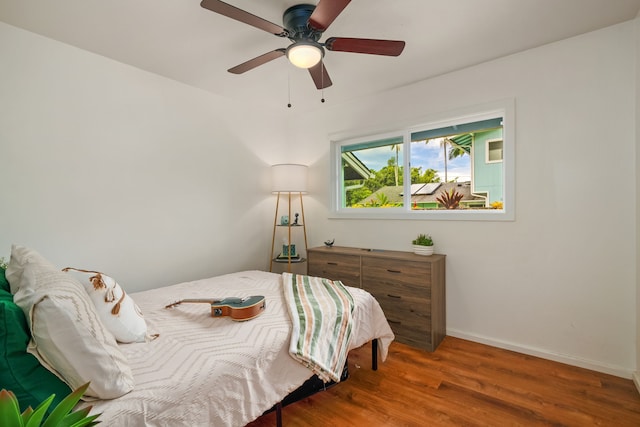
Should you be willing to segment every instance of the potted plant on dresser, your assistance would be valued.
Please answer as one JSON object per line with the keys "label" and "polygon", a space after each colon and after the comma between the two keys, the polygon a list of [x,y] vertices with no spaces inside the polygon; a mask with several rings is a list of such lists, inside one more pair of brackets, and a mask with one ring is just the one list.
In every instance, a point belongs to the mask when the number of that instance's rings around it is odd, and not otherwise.
{"label": "potted plant on dresser", "polygon": [[413,248],[413,252],[419,255],[424,255],[428,256],[434,254],[434,244],[433,240],[430,235],[424,234],[419,234],[416,239],[412,240]]}

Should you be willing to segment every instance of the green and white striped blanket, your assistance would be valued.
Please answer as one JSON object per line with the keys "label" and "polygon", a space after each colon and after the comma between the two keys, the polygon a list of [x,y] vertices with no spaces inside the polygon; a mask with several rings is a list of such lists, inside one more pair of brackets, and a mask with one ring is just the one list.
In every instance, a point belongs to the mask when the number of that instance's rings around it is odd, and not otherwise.
{"label": "green and white striped blanket", "polygon": [[287,273],[283,273],[283,285],[284,293],[293,326],[289,350],[290,355],[295,359],[312,370],[318,377],[327,382],[331,380],[339,382],[346,359],[352,334],[352,315],[354,307],[353,297],[340,281],[333,281],[323,278]]}

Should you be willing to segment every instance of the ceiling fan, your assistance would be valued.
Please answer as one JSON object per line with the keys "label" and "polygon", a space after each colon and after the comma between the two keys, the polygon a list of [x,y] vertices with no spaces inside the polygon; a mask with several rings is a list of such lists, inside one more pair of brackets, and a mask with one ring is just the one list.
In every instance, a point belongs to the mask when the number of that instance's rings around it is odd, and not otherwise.
{"label": "ceiling fan", "polygon": [[241,74],[282,56],[286,56],[292,64],[302,68],[307,68],[317,88],[322,89],[333,85],[322,60],[325,50],[391,56],[400,56],[405,46],[405,41],[382,40],[358,38],[330,37],[324,42],[318,42],[324,32],[344,9],[351,0],[320,0],[317,5],[307,4],[299,4],[288,8],[283,15],[283,26],[278,25],[231,5],[218,0],[201,0],[201,6],[207,9],[283,38],[287,38],[293,42],[286,48],[280,48],[261,55],[229,69],[230,73]]}

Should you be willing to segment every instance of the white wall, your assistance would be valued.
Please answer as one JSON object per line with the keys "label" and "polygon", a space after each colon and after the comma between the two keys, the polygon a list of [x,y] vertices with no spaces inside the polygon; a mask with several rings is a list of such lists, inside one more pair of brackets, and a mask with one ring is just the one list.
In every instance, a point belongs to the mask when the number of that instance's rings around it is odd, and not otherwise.
{"label": "white wall", "polygon": [[[335,237],[337,245],[410,250],[410,241],[419,231],[433,234],[438,251],[447,255],[447,333],[471,339],[629,377],[636,367],[636,202],[635,111],[635,49],[634,22],[630,22],[504,58],[343,105],[328,104],[313,117],[304,116],[292,121],[291,138],[305,145],[299,148],[315,155],[313,187],[307,222],[313,232],[312,243],[319,246],[325,238]],[[472,222],[413,220],[396,221],[327,219],[329,204],[329,144],[327,135],[391,129],[399,122],[420,123],[420,117],[497,100],[514,97],[516,106],[516,220],[512,222]]]}
{"label": "white wall", "polygon": [[1,185],[0,234],[0,255],[8,259],[12,242],[32,247],[58,265],[95,269],[114,275],[130,292],[247,268],[265,268],[268,264],[269,227],[273,208],[269,187],[268,164],[283,160],[285,134],[284,119],[268,110],[238,105],[231,101],[16,28],[0,23],[0,179]]}
{"label": "white wall", "polygon": [[636,332],[635,336],[636,350],[636,369],[633,375],[633,379],[637,389],[640,393],[640,310],[638,309],[640,306],[640,264],[638,261],[638,254],[640,254],[640,218],[637,213],[640,213],[640,174],[638,171],[638,165],[640,165],[640,78],[640,13],[635,20],[636,61],[636,86],[635,90],[636,98],[636,120],[635,124],[636,138],[636,166],[635,170],[636,186],[636,261]]}

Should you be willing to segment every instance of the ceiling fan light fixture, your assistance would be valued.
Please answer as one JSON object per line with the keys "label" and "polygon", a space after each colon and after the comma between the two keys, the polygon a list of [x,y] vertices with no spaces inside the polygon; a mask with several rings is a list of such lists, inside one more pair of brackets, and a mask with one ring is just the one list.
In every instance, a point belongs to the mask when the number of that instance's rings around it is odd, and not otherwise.
{"label": "ceiling fan light fixture", "polygon": [[287,57],[292,64],[297,67],[307,69],[312,67],[319,63],[323,55],[323,50],[320,44],[309,41],[298,41],[287,48],[286,53]]}

